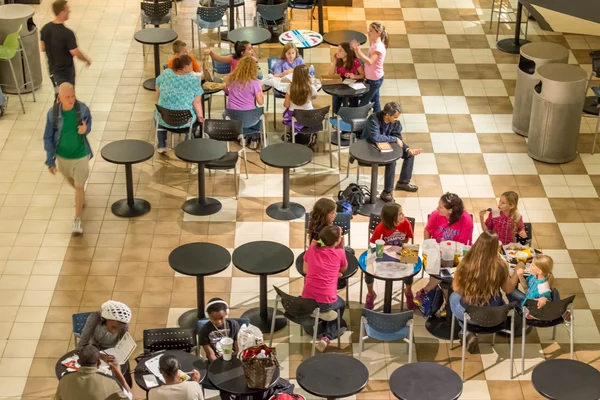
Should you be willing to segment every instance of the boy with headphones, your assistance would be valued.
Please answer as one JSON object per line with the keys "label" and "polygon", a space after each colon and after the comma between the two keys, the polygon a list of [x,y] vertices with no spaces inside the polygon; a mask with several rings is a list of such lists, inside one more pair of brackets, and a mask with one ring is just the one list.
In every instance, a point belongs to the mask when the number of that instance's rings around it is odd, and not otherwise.
{"label": "boy with headphones", "polygon": [[233,349],[234,353],[238,351],[237,340],[238,333],[240,329],[240,325],[237,321],[227,318],[229,314],[229,307],[226,301],[219,298],[212,298],[207,304],[205,308],[205,314],[210,320],[198,331],[199,343],[202,347],[209,361],[213,361],[222,356],[220,340],[225,337],[229,337],[234,340]]}

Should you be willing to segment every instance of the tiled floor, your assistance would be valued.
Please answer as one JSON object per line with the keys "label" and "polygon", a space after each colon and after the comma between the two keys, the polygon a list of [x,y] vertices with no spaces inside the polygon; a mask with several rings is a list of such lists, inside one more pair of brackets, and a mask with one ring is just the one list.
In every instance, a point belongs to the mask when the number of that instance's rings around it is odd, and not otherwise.
{"label": "tiled floor", "polygon": [[[59,176],[52,176],[45,170],[42,133],[53,96],[46,76],[36,104],[27,95],[26,114],[20,113],[17,97],[11,96],[8,114],[0,119],[0,398],[51,398],[57,385],[53,364],[71,345],[71,313],[93,310],[109,298],[126,302],[133,310],[132,332],[139,341],[144,329],[174,325],[182,312],[195,306],[195,279],[175,275],[166,262],[169,252],[180,244],[196,241],[211,241],[229,249],[259,238],[281,242],[299,253],[303,245],[303,221],[285,222],[273,221],[264,213],[267,205],[281,198],[281,170],[265,169],[256,153],[249,154],[249,179],[240,178],[240,198],[235,201],[233,175],[220,172],[207,179],[207,192],[223,201],[223,210],[207,219],[184,215],[180,203],[196,192],[196,180],[170,152],[152,165],[149,161],[134,168],[135,192],[152,203],[151,213],[131,221],[112,216],[110,204],[125,195],[124,170],[95,157],[87,189],[87,207],[84,213],[84,237],[70,237],[74,193]],[[520,208],[525,220],[533,223],[534,245],[555,258],[556,285],[564,296],[576,294],[576,358],[600,367],[600,198],[600,155],[589,156],[595,119],[582,118],[579,157],[563,166],[534,163],[526,154],[526,141],[510,130],[517,57],[495,50],[495,25],[490,29],[491,0],[355,0],[355,8],[326,8],[326,31],[347,28],[366,31],[368,22],[383,19],[392,38],[386,62],[382,102],[398,100],[404,108],[403,121],[407,143],[425,150],[417,159],[413,181],[421,187],[417,194],[394,193],[407,215],[417,218],[417,243],[422,237],[423,221],[444,191],[459,193],[474,216],[482,208],[493,207],[501,192],[515,189],[522,197]],[[94,62],[88,70],[78,63],[77,96],[89,105],[93,113],[92,146],[97,151],[111,141],[130,137],[153,141],[152,122],[155,94],[144,90],[140,83],[152,74],[152,57],[144,59],[141,46],[132,37],[139,28],[139,1],[72,0],[70,27],[76,31],[80,47]],[[481,346],[481,355],[468,356],[463,399],[539,399],[530,382],[531,368],[543,359],[568,356],[567,333],[561,328],[554,343],[548,331],[532,332],[528,338],[525,375],[509,380],[506,342]],[[311,164],[293,173],[292,198],[310,208],[318,197],[333,196],[348,183],[344,171],[329,168],[327,153],[320,153]],[[390,399],[386,378],[408,359],[405,343],[368,343],[364,359],[372,375],[367,388],[355,398]],[[258,303],[258,280],[231,267],[217,276],[206,279],[206,297],[220,296],[231,302],[234,316]],[[431,337],[424,328],[424,319],[416,316],[416,360],[437,362],[459,371],[461,351]],[[529,23],[529,40],[558,42],[570,49],[570,62],[590,71],[589,51],[600,47],[600,38],[545,33]],[[293,380],[297,366],[309,353],[309,346],[294,325],[276,335],[283,376]],[[356,354],[360,311],[357,279],[351,280],[351,307],[345,316],[352,328],[343,338],[343,352]],[[194,0],[183,1],[174,25],[181,38],[190,43],[190,17],[196,12]],[[288,292],[301,293],[302,281],[293,268],[268,281]],[[324,45],[306,52],[306,60],[315,66],[318,75],[326,71],[332,49]],[[360,251],[367,243],[366,220],[357,216],[352,223],[352,246]],[[40,27],[51,19],[50,0],[36,7],[35,21]],[[292,26],[309,27],[308,13],[297,9]],[[266,56],[279,54],[280,45],[265,45],[260,60],[266,67]],[[321,92],[315,105],[329,105],[329,97]],[[213,103],[216,118],[223,102],[219,96]],[[171,50],[165,45],[160,56],[164,63]],[[510,36],[512,26],[502,26],[502,32]],[[367,183],[369,175],[361,175],[360,180]]]}

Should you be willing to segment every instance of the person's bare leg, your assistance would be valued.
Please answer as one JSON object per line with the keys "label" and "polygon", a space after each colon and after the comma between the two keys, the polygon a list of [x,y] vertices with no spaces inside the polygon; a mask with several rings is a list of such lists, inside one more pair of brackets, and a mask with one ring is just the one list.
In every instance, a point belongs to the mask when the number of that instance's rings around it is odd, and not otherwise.
{"label": "person's bare leg", "polygon": [[367,286],[368,294],[374,293],[374,284],[372,283],[367,283]]}
{"label": "person's bare leg", "polygon": [[84,186],[79,188],[75,187],[75,217],[77,218],[81,218],[83,207],[85,200],[85,190]]}

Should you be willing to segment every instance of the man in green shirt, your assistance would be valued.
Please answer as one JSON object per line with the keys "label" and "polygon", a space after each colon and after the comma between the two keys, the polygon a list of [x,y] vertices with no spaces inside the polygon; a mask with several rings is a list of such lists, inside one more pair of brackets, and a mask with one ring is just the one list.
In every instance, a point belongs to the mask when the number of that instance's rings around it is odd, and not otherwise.
{"label": "man in green shirt", "polygon": [[48,112],[47,121],[44,137],[44,145],[47,155],[46,164],[53,175],[56,173],[57,165],[60,172],[75,190],[75,217],[73,223],[73,234],[82,234],[83,230],[81,222],[81,216],[85,199],[85,184],[89,176],[89,161],[92,156],[92,152],[87,137],[91,129],[92,118],[88,106],[76,100],[74,87],[69,83],[64,83],[59,86],[58,101]]}

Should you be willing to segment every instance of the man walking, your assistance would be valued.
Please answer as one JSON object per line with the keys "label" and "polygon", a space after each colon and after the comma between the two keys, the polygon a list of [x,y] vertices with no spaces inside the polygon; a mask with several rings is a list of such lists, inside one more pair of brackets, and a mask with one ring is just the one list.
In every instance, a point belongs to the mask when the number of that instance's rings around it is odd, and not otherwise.
{"label": "man walking", "polygon": [[[402,156],[403,162],[399,180],[396,184],[395,189],[411,192],[417,192],[418,186],[410,184],[415,156],[421,153],[423,149],[411,149],[402,139],[402,127],[399,121],[401,110],[400,105],[396,102],[388,102],[384,107],[382,111],[371,113],[363,130],[361,138],[374,143],[388,142],[389,143],[397,143],[403,150]],[[385,165],[385,173],[384,188],[379,197],[385,202],[394,202],[392,194],[395,175],[396,161]]]}
{"label": "man walking", "polygon": [[69,19],[69,7],[66,0],[56,0],[52,5],[52,10],[55,15],[55,19],[44,26],[41,31],[41,36],[40,49],[47,54],[50,76],[57,88],[61,83],[68,82],[75,86],[75,69],[73,57],[77,57],[81,61],[85,62],[88,67],[91,65],[91,59],[83,54],[78,48],[74,32],[63,24]]}
{"label": "man walking", "polygon": [[76,100],[75,95],[75,90],[72,84],[66,82],[59,85],[58,96],[58,102],[47,112],[47,121],[44,136],[44,147],[47,153],[46,164],[53,176],[56,172],[56,162],[60,172],[75,190],[75,217],[73,223],[73,234],[83,234],[81,216],[85,199],[85,184],[89,175],[89,160],[93,155],[87,137],[92,127],[92,118],[88,107],[83,103]]}

